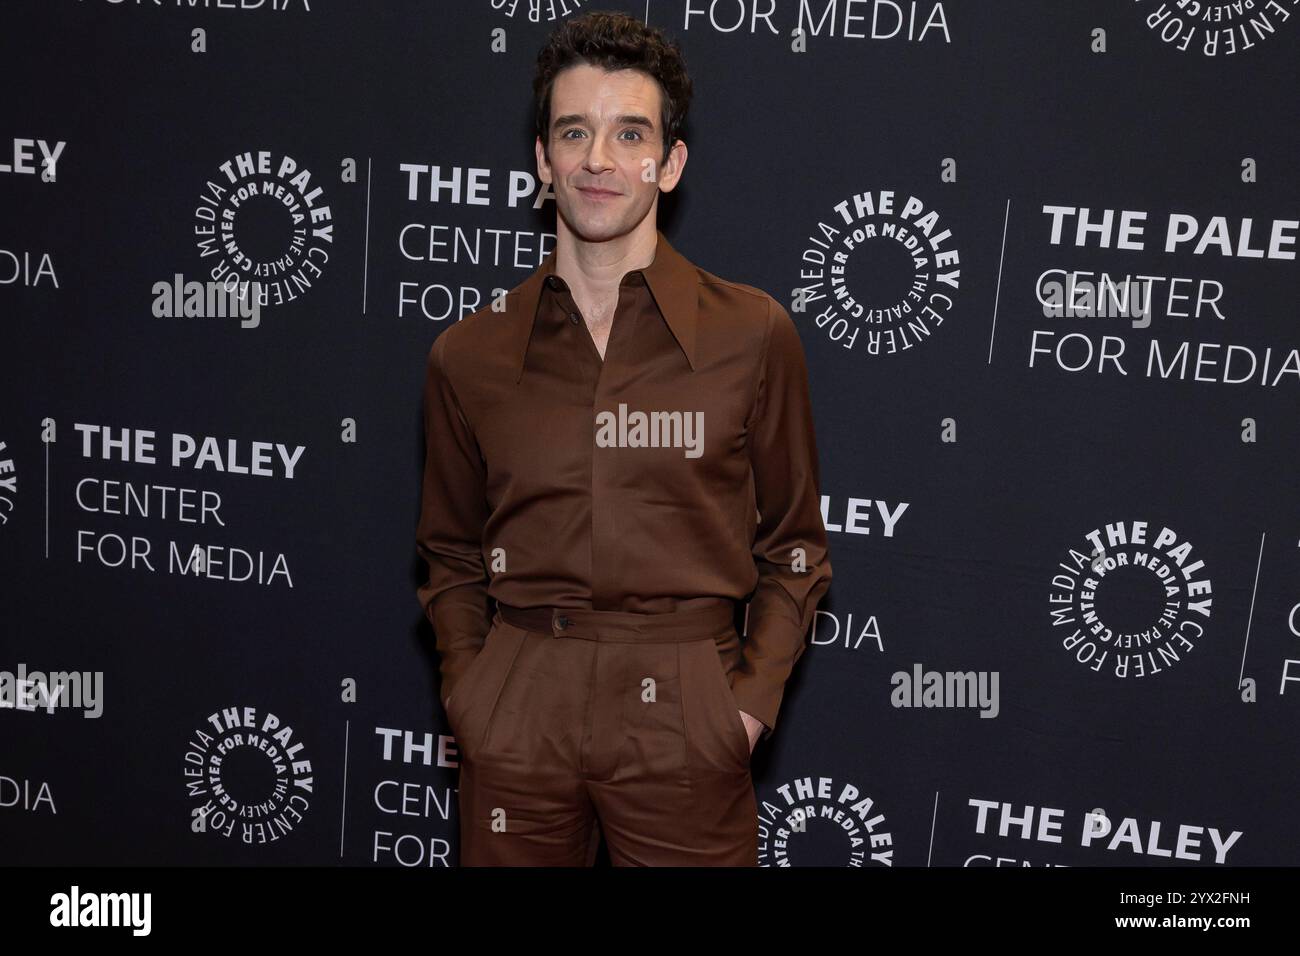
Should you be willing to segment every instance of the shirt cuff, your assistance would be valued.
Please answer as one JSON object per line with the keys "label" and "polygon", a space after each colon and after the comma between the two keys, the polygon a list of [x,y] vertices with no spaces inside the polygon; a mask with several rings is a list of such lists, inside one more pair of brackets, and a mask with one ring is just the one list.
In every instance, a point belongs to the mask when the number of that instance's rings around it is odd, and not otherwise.
{"label": "shirt cuff", "polygon": [[[804,632],[798,623],[768,615],[761,621],[755,621],[751,612],[754,633],[744,641],[741,664],[733,671],[731,688],[738,707],[765,725],[759,739],[770,739],[776,727],[786,684],[798,659],[806,648]],[[768,655],[757,657],[759,647]]]}

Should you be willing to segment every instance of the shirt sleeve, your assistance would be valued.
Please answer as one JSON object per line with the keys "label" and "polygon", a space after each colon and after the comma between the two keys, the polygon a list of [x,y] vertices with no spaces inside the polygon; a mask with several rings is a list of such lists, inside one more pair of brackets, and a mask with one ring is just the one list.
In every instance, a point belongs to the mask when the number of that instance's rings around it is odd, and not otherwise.
{"label": "shirt sleeve", "polygon": [[774,731],[787,680],[803,652],[817,605],[828,589],[832,575],[825,527],[820,510],[819,471],[806,363],[798,332],[784,307],[769,298],[768,330],[755,401],[748,426],[748,445],[759,517],[752,549],[759,579],[750,601],[741,662],[732,674],[732,690],[740,709],[763,722],[765,739]]}
{"label": "shirt sleeve", "polygon": [[485,494],[486,470],[480,449],[446,372],[445,356],[447,336],[445,332],[437,337],[428,354],[423,402],[426,447],[422,485],[422,499],[417,531],[417,552],[427,564],[427,577],[417,589],[417,596],[434,631],[440,663],[442,701],[445,706],[460,677],[483,646],[491,624],[487,573],[482,556],[482,533],[489,513]]}

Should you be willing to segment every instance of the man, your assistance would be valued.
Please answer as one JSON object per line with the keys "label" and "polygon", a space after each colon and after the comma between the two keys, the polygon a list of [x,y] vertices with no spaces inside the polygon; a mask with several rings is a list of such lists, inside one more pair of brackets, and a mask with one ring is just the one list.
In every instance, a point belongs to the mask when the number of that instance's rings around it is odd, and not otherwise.
{"label": "man", "polygon": [[[832,574],[819,506],[818,466],[802,345],[787,311],[760,289],[719,279],[684,259],[657,228],[658,195],[678,185],[688,155],[679,131],[692,91],[678,47],[630,16],[595,12],[566,22],[540,52],[536,88],[538,176],[554,188],[558,244],[532,276],[494,303],[442,332],[429,351],[424,401],[427,450],[417,545],[430,573],[417,592],[437,637],[445,709],[460,751],[461,864],[469,865],[592,865],[602,832],[614,865],[757,865],[757,809],[749,767],[752,747],[775,728],[783,691]],[[734,611],[751,594],[744,644],[736,633]]]}

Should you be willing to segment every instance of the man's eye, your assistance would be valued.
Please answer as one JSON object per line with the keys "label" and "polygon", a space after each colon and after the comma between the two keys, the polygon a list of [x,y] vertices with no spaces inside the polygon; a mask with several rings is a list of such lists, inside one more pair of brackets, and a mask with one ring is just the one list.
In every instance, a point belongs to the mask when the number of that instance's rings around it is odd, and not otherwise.
{"label": "man's eye", "polygon": [[626,133],[632,133],[638,139],[642,138],[640,131],[635,129],[629,129],[624,131]]}
{"label": "man's eye", "polygon": [[569,138],[569,133],[581,133],[582,131],[576,128],[572,128],[567,130],[562,134],[562,138]]}

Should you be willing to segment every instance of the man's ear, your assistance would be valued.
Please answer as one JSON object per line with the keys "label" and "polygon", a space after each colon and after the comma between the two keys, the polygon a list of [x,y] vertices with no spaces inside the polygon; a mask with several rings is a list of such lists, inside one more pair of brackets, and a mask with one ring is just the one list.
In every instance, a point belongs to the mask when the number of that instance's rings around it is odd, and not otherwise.
{"label": "man's ear", "polygon": [[535,154],[538,176],[540,181],[550,184],[551,180],[551,175],[548,161],[545,154],[545,150],[540,135],[535,139]]}
{"label": "man's ear", "polygon": [[688,150],[684,141],[678,138],[670,150],[668,160],[664,163],[659,187],[662,192],[671,192],[680,180],[684,170],[688,154]]}

